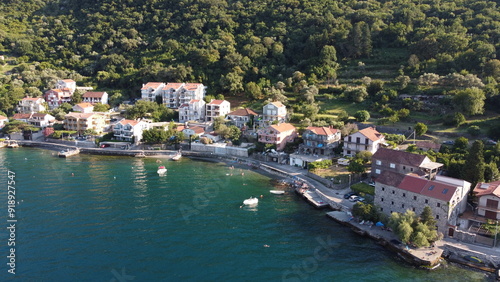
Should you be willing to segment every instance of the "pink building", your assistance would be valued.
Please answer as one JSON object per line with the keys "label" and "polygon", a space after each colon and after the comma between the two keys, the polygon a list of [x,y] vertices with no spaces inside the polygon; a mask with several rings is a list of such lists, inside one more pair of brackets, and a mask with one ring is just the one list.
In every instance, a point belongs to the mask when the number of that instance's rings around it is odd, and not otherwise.
{"label": "pink building", "polygon": [[274,144],[277,146],[277,150],[283,150],[287,142],[293,142],[296,137],[298,136],[296,128],[292,124],[286,123],[282,123],[277,125],[271,125],[265,128],[258,131],[258,141],[263,143],[270,144]]}

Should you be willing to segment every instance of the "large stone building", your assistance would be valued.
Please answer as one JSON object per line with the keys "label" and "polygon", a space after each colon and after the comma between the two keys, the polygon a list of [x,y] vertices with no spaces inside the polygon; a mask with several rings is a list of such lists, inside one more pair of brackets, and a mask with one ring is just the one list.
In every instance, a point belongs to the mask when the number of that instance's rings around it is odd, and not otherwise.
{"label": "large stone building", "polygon": [[434,179],[409,175],[405,175],[391,171],[386,170],[381,173],[379,177],[375,179],[375,193],[374,204],[379,207],[381,211],[388,215],[394,212],[404,213],[408,210],[412,210],[418,215],[422,213],[425,206],[429,206],[432,210],[437,222],[438,231],[444,234],[449,234],[449,229],[455,230],[458,222],[458,216],[465,211],[467,203],[467,195],[470,189],[471,184],[466,181],[437,175]]}
{"label": "large stone building", "polygon": [[384,171],[388,170],[403,174],[407,174],[410,173],[418,175],[431,175],[431,177],[437,174],[439,169],[444,164],[433,162],[425,155],[415,154],[403,151],[384,148],[379,148],[372,157],[371,173],[372,177],[376,178]]}
{"label": "large stone building", "polygon": [[366,151],[371,152],[373,155],[378,149],[385,141],[384,135],[380,133],[373,128],[372,127],[368,127],[345,137],[344,138],[343,156],[353,156],[357,153],[361,151]]}

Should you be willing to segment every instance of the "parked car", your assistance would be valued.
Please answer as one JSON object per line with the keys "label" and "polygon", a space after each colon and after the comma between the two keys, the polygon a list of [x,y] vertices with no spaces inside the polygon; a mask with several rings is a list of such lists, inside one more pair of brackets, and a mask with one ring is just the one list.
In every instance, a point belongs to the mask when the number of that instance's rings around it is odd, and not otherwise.
{"label": "parked car", "polygon": [[449,145],[453,145],[456,143],[452,140],[447,140],[442,142],[444,143],[442,144]]}
{"label": "parked car", "polygon": [[356,195],[356,192],[350,192],[344,195],[344,199],[349,199],[351,196]]}
{"label": "parked car", "polygon": [[357,202],[359,201],[361,202],[365,200],[364,198],[357,195],[353,195],[349,197],[349,201],[353,202]]}
{"label": "parked car", "polygon": [[375,187],[375,182],[374,181],[370,181],[368,184],[373,187]]}
{"label": "parked car", "polygon": [[485,143],[487,145],[495,145],[498,143],[496,141],[492,140],[486,140]]}

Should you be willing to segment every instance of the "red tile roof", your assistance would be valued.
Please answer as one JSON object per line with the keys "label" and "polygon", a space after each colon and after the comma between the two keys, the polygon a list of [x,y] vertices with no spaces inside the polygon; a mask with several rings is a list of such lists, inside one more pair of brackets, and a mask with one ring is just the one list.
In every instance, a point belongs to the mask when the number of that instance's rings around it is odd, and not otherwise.
{"label": "red tile roof", "polygon": [[379,148],[374,154],[372,158],[378,160],[384,160],[389,161],[403,165],[408,165],[418,167],[422,164],[427,157],[424,155],[415,154],[403,151],[395,150],[384,148]]}
{"label": "red tile roof", "polygon": [[416,145],[418,148],[431,149],[437,151],[441,148],[441,144],[436,143],[431,141],[416,141]]}
{"label": "red tile roof", "polygon": [[144,86],[140,89],[143,90],[150,88],[156,89],[162,85],[164,83],[160,82],[149,82],[145,84],[142,85]]}
{"label": "red tile roof", "polygon": [[186,129],[190,129],[194,131],[195,133],[199,135],[205,132],[204,128],[199,126],[192,126],[194,127],[184,128]]}
{"label": "red tile roof", "polygon": [[76,82],[74,80],[70,79],[64,79],[61,81],[68,82],[66,83],[71,82]]}
{"label": "red tile roof", "polygon": [[277,101],[273,102],[270,103],[272,104],[279,108],[281,107],[285,107],[281,102]]}
{"label": "red tile roof", "polygon": [[199,83],[186,83],[184,87],[188,90],[190,91],[194,91],[194,90],[198,89],[199,86],[203,84]]}
{"label": "red tile roof", "polygon": [[171,82],[167,83],[164,87],[163,90],[166,90],[171,88],[177,90],[184,85],[182,84],[184,83],[172,83]]}
{"label": "red tile roof", "polygon": [[368,127],[359,131],[357,131],[372,141],[376,141],[381,139],[385,137],[384,136],[373,128],[372,127]]}
{"label": "red tile roof", "polygon": [[248,108],[243,108],[245,109],[238,109],[234,111],[229,113],[228,115],[241,116],[248,116],[252,115],[257,116],[259,115],[252,110]]}
{"label": "red tile roof", "polygon": [[13,119],[29,119],[31,116],[31,114],[27,113],[17,113],[13,115]]}
{"label": "red tile roof", "polygon": [[94,107],[92,104],[86,102],[80,103],[79,103],[74,106],[80,106],[78,107],[85,108]]}
{"label": "red tile roof", "polygon": [[131,124],[129,125],[134,126],[138,124],[139,122],[135,120],[132,120],[124,119],[119,122],[119,123],[123,125]]}
{"label": "red tile roof", "polygon": [[43,99],[41,98],[24,98],[21,100],[26,101],[38,101],[39,99]]}
{"label": "red tile roof", "polygon": [[8,118],[4,116],[0,115],[0,120],[8,120]]}
{"label": "red tile roof", "polygon": [[87,92],[83,94],[83,97],[86,98],[102,98],[103,96],[106,92]]}
{"label": "red tile roof", "polygon": [[339,130],[329,127],[317,127],[309,126],[311,127],[307,127],[306,130],[310,130],[311,131],[315,134],[319,135],[323,135],[328,136],[336,134],[338,131]]}
{"label": "red tile roof", "polygon": [[213,100],[208,104],[211,105],[218,105],[222,104],[225,100]]}
{"label": "red tile roof", "polygon": [[296,130],[296,129],[292,124],[286,123],[280,123],[282,124],[274,125],[269,126],[271,127],[278,132],[280,132],[280,133],[292,130]]}
{"label": "red tile roof", "polygon": [[492,195],[498,197],[500,197],[500,181],[494,181],[496,182],[485,183],[481,182],[477,184],[473,191],[474,194],[478,197],[486,195]]}
{"label": "red tile roof", "polygon": [[67,117],[72,117],[80,119],[87,119],[95,114],[93,113],[83,113],[71,112],[69,113],[68,114],[64,116]]}

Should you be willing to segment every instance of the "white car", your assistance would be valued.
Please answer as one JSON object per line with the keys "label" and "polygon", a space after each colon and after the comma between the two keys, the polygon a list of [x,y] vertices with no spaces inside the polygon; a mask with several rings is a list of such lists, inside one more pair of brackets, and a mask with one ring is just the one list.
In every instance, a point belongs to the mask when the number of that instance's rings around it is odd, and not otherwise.
{"label": "white car", "polygon": [[349,197],[349,201],[353,202],[357,202],[360,201],[360,202],[364,201],[364,198],[356,195],[352,195],[354,196]]}

